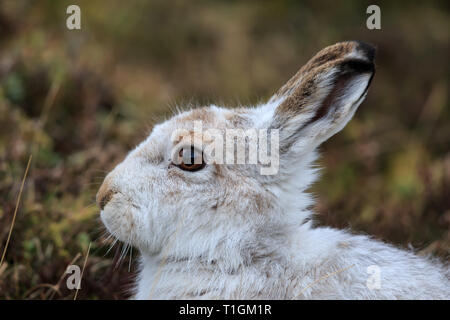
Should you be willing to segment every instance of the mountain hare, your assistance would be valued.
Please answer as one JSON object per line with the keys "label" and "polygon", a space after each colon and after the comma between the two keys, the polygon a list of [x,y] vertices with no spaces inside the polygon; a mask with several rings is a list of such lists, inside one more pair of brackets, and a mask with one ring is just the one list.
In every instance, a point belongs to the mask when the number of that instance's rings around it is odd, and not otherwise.
{"label": "mountain hare", "polygon": [[[312,166],[317,157],[316,148],[346,125],[364,99],[374,74],[374,47],[360,42],[350,41],[335,44],[320,51],[266,103],[252,108],[225,109],[213,105],[184,112],[155,127],[149,137],[134,149],[105,179],[97,195],[102,221],[110,233],[120,240],[138,248],[141,254],[140,267],[134,299],[450,299],[450,270],[438,261],[433,261],[364,236],[324,227],[313,227],[310,217],[312,198],[305,191],[316,178],[316,170]],[[263,161],[263,154],[270,154],[270,161]],[[258,161],[250,162],[260,150]],[[216,148],[210,148],[213,140]]]}

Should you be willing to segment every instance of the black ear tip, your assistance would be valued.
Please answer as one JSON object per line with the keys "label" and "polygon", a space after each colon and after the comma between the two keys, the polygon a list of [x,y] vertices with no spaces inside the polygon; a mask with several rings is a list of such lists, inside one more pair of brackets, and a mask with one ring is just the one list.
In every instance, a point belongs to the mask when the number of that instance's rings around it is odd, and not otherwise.
{"label": "black ear tip", "polygon": [[373,62],[375,57],[376,48],[372,45],[368,44],[364,42],[359,41],[355,41],[357,45],[356,48],[356,50],[362,52],[370,62]]}

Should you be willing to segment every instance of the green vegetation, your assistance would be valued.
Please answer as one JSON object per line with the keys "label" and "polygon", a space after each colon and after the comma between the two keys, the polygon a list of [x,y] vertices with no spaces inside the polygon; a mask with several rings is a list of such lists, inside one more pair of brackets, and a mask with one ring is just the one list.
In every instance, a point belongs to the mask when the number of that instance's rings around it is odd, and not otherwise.
{"label": "green vegetation", "polygon": [[314,187],[318,223],[339,227],[351,227],[357,232],[367,233],[405,247],[410,243],[425,253],[448,257],[450,245],[450,169],[449,42],[450,18],[448,1],[381,2],[382,30],[367,31],[365,11],[370,2],[353,0],[340,3],[329,1],[156,1],[76,1],[82,9],[82,31],[70,31],[65,28],[66,7],[74,1],[45,1],[7,0],[0,3],[0,255],[3,251],[9,231],[21,182],[30,153],[33,157],[4,264],[0,268],[0,299],[72,299],[75,293],[65,288],[64,271],[73,258],[81,267],[90,241],[92,246],[77,299],[126,298],[136,264],[136,256],[129,265],[131,254],[118,262],[122,247],[118,244],[107,253],[113,241],[104,236],[94,198],[104,176],[135,145],[148,134],[152,124],[170,116],[176,106],[222,103],[231,107],[241,104],[254,104],[267,98],[320,48],[339,41],[357,39],[378,45],[377,73],[368,96],[350,124],[322,147],[323,177]]}

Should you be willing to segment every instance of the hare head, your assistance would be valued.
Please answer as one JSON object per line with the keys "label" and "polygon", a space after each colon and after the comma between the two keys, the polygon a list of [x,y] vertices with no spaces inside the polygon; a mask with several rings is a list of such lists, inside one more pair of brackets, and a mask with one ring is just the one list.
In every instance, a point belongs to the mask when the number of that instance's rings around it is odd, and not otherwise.
{"label": "hare head", "polygon": [[[240,252],[261,244],[266,239],[276,239],[284,236],[289,228],[303,224],[308,217],[308,208],[312,202],[304,190],[315,180],[316,170],[312,166],[319,145],[344,127],[365,97],[374,72],[374,48],[363,43],[352,41],[338,43],[322,50],[305,65],[265,104],[248,108],[228,109],[212,106],[200,108],[178,114],[171,119],[154,127],[150,135],[107,175],[97,195],[97,201],[101,211],[101,219],[109,231],[120,240],[139,248],[142,253],[152,255],[166,248],[170,253],[187,257],[200,255],[212,261],[221,252],[238,247]],[[267,151],[269,161],[263,162],[260,150]],[[244,149],[239,153],[238,144]],[[229,260],[235,259],[230,253]]]}

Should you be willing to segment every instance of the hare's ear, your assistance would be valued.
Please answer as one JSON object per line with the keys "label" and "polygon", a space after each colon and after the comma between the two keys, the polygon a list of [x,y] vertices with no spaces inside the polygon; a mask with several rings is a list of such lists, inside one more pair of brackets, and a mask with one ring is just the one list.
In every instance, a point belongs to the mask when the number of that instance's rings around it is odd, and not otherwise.
{"label": "hare's ear", "polygon": [[359,42],[341,42],[324,49],[316,55],[270,99],[268,104],[274,106],[270,129],[279,129],[280,135],[279,145],[280,149],[280,155],[290,151],[305,152],[309,151],[342,129],[351,118],[359,105],[364,99],[375,71],[373,62],[375,50],[372,46]]}

